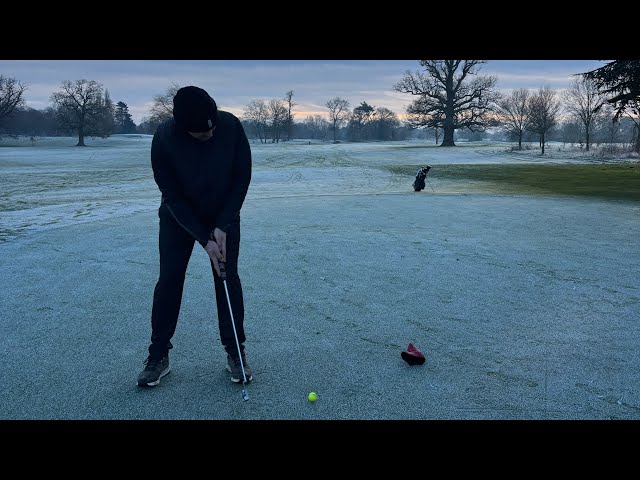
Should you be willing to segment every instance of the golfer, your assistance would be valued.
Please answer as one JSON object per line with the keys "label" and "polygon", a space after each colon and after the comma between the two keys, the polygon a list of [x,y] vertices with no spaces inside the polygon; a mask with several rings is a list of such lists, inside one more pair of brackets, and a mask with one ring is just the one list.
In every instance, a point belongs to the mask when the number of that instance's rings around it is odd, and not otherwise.
{"label": "golfer", "polygon": [[[159,212],[159,276],[153,293],[150,342],[144,368],[138,376],[137,384],[142,387],[154,387],[170,371],[169,354],[179,315],[187,267],[196,241],[205,250],[209,258],[213,274],[220,340],[226,352],[227,362],[226,367],[233,382],[243,382],[240,354],[248,382],[252,377],[251,369],[246,360],[243,293],[238,271],[240,239],[240,212],[250,184],[252,163],[250,147],[241,122],[233,114],[217,109],[216,103],[204,89],[194,86],[187,86],[179,89],[173,99],[173,117],[159,125],[153,137],[151,147],[151,163],[155,181],[161,193]],[[223,282],[220,277],[220,262],[224,262],[226,269],[226,279],[237,339],[235,335]]]}

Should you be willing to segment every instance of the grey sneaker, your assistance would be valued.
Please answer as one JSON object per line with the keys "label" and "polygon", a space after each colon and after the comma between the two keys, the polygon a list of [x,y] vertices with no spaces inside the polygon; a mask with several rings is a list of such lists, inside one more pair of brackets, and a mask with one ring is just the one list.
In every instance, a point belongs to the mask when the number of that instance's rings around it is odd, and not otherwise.
{"label": "grey sneaker", "polygon": [[[235,383],[244,382],[243,373],[241,365],[240,360],[227,354],[227,363],[226,367],[227,371],[231,373],[231,381]],[[248,382],[252,380],[252,372],[251,368],[248,364],[246,359],[246,355],[243,351],[242,356],[242,366],[244,366],[244,370],[246,377],[246,381]]]}
{"label": "grey sneaker", "polygon": [[170,372],[169,359],[167,355],[160,359],[149,357],[144,361],[145,367],[138,377],[137,384],[138,386],[147,387],[152,387],[159,384],[161,378]]}

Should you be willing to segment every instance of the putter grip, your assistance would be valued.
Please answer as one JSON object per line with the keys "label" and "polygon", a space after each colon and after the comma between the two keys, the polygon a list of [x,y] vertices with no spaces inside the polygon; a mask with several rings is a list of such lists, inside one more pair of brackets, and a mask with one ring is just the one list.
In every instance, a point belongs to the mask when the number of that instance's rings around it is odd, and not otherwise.
{"label": "putter grip", "polygon": [[222,280],[226,280],[226,267],[225,262],[219,261],[220,277]]}

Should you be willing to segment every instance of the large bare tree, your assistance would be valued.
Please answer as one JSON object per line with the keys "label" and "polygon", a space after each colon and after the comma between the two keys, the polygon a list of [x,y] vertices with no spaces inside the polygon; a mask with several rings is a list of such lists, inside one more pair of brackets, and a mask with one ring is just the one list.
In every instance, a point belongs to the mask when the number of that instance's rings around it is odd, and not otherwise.
{"label": "large bare tree", "polygon": [[545,152],[546,135],[550,129],[554,127],[558,122],[559,114],[561,107],[560,102],[556,100],[556,92],[548,86],[540,87],[538,92],[530,97],[528,104],[530,130],[538,134],[543,156]]}
{"label": "large bare tree", "polygon": [[279,143],[282,133],[287,129],[288,113],[287,106],[283,100],[273,99],[269,101],[268,107],[269,123],[270,126],[272,143]]}
{"label": "large bare tree", "polygon": [[267,134],[269,114],[267,103],[261,99],[259,100],[253,100],[244,108],[243,115],[243,120],[249,125],[249,130],[254,132],[258,137],[261,143],[266,143],[267,138]]}
{"label": "large bare tree", "polygon": [[336,142],[336,137],[337,129],[348,119],[350,114],[349,109],[350,106],[349,101],[340,97],[334,97],[326,102],[325,105],[329,110],[329,115],[333,130],[333,141]]}
{"label": "large bare tree", "polygon": [[407,70],[402,79],[393,86],[394,90],[403,93],[408,93],[417,97],[407,108],[409,123],[412,127],[442,128],[444,132],[442,146],[454,146],[454,130],[466,128],[472,131],[484,131],[492,122],[488,115],[493,109],[493,104],[499,98],[495,86],[497,80],[495,76],[477,75],[481,65],[487,62],[479,60],[420,60],[419,63],[424,70],[413,73]]}
{"label": "large bare tree", "polygon": [[518,147],[521,151],[523,137],[525,132],[528,128],[529,117],[528,104],[530,93],[528,89],[521,88],[512,90],[511,95],[501,98],[497,103],[497,112],[499,116],[499,120],[503,130],[518,139]]}
{"label": "large bare tree", "polygon": [[597,114],[607,100],[599,91],[593,80],[584,76],[580,76],[573,81],[570,88],[563,94],[566,110],[581,122],[585,132],[585,140],[586,150],[590,151],[591,136]]}
{"label": "large bare tree", "polygon": [[7,77],[0,75],[0,125],[2,120],[8,117],[14,112],[16,108],[23,106],[25,103],[24,93],[28,87],[12,77]]}
{"label": "large bare tree", "polygon": [[182,87],[176,83],[172,83],[166,90],[165,92],[154,96],[149,114],[150,114],[148,122],[153,131],[162,123],[167,120],[172,118],[173,114],[173,99],[178,90]]}
{"label": "large bare tree", "polygon": [[60,91],[55,92],[50,96],[56,111],[56,119],[63,128],[77,130],[78,140],[77,146],[85,146],[84,140],[85,136],[96,132],[91,130],[104,118],[105,108],[103,97],[103,86],[97,81],[82,79],[74,82],[67,80],[62,82]]}

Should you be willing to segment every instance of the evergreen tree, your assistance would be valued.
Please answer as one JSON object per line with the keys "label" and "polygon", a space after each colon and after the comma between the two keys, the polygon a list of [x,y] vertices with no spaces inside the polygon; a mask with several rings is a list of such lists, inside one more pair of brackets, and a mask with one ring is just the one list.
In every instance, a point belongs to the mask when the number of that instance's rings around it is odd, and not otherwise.
{"label": "evergreen tree", "polygon": [[114,116],[114,132],[123,134],[134,133],[136,132],[136,126],[132,119],[131,114],[129,113],[127,104],[121,101],[116,104]]}

